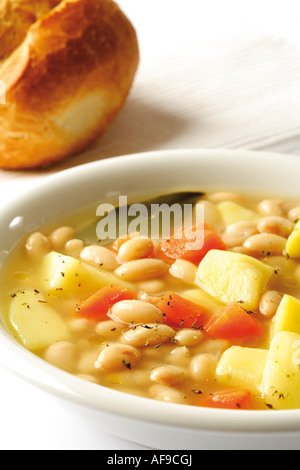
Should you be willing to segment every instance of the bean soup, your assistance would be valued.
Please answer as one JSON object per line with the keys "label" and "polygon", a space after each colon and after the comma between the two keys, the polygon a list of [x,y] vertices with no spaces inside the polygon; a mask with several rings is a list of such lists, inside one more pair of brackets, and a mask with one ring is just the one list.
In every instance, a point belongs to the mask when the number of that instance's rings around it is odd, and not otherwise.
{"label": "bean soup", "polygon": [[[166,402],[194,406],[234,409],[271,410],[300,408],[300,204],[280,200],[256,198],[230,192],[215,192],[202,195],[197,202],[204,208],[205,220],[200,224],[184,228],[178,238],[175,231],[167,238],[153,239],[135,231],[118,238],[105,245],[84,235],[79,221],[44,228],[28,235],[9,256],[2,270],[1,312],[8,329],[23,346],[50,364],[89,382],[120,391]],[[198,244],[190,240],[198,231],[202,236]]]}

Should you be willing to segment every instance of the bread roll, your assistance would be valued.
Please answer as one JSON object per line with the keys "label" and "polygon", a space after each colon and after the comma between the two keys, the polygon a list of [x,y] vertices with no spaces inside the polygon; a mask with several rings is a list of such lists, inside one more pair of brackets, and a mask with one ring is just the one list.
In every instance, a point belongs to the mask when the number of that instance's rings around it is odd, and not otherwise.
{"label": "bread roll", "polygon": [[139,51],[137,37],[133,26],[112,0],[0,0],[0,83],[6,87],[6,105],[0,104],[0,169],[28,169],[48,166],[82,150],[104,133],[118,114],[125,102],[133,81],[139,61]]}

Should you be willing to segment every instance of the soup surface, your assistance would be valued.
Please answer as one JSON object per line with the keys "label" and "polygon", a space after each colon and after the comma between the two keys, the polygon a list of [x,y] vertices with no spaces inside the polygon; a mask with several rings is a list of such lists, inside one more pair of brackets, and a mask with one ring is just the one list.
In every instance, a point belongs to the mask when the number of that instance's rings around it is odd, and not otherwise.
{"label": "soup surface", "polygon": [[204,210],[205,221],[160,239],[145,236],[136,231],[105,244],[90,236],[91,227],[96,228],[89,218],[74,217],[73,222],[44,228],[39,232],[29,234],[9,256],[2,270],[1,309],[4,321],[10,331],[23,346],[49,363],[84,380],[127,393],[173,403],[216,408],[273,410],[300,408],[300,203],[267,199],[260,200],[231,192],[216,192],[203,195],[197,202]]}

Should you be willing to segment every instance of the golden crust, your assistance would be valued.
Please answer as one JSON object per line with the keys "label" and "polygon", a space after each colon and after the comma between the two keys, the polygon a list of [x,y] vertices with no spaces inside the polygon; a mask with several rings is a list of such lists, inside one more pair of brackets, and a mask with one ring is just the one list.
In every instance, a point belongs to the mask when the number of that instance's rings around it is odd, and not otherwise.
{"label": "golden crust", "polygon": [[0,52],[0,81],[4,81],[6,88],[6,105],[0,105],[0,168],[19,169],[44,167],[70,156],[83,149],[105,132],[123,106],[131,87],[139,61],[138,41],[132,25],[112,0],[0,0],[0,44],[6,46]]}

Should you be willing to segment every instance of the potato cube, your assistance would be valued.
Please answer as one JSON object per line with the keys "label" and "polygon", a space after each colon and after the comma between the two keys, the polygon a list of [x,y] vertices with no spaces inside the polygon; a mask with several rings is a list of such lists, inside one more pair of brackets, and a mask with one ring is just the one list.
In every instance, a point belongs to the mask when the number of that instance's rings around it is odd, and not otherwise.
{"label": "potato cube", "polygon": [[300,335],[292,332],[279,332],[273,338],[268,355],[263,381],[262,391],[264,395],[266,403],[276,409],[295,409],[300,408]]}
{"label": "potato cube", "polygon": [[130,284],[118,278],[111,273],[89,265],[72,257],[63,255],[56,252],[51,252],[45,257],[42,269],[41,279],[45,281],[45,289],[48,294],[55,297],[66,296],[80,296],[93,293],[103,287],[110,285],[125,287],[132,287]]}
{"label": "potato cube", "polygon": [[252,211],[234,202],[230,201],[225,201],[218,204],[218,208],[221,215],[222,220],[225,226],[233,224],[240,221],[250,221],[258,224],[259,219],[260,219],[259,215]]}
{"label": "potato cube", "polygon": [[224,352],[218,364],[216,373],[218,382],[230,388],[245,388],[254,393],[259,392],[261,385],[268,354],[268,350],[242,347],[238,346],[233,346]]}
{"label": "potato cube", "polygon": [[242,254],[217,250],[210,250],[200,264],[197,272],[198,280],[203,288],[212,296],[224,303],[237,302],[243,302],[243,308],[250,310],[254,310],[258,308],[261,294],[267,285],[271,277],[274,272],[273,268],[252,257]]}
{"label": "potato cube", "polygon": [[272,321],[274,322],[273,335],[281,331],[288,331],[300,334],[300,300],[296,299],[297,298],[285,294],[279,306],[276,314]]}
{"label": "potato cube", "polygon": [[15,295],[10,304],[9,317],[10,322],[13,329],[17,334],[20,341],[26,348],[32,351],[47,347],[58,341],[68,341],[70,338],[70,332],[67,326],[63,320],[58,314],[47,302],[40,294],[35,291],[29,290],[19,290]]}
{"label": "potato cube", "polygon": [[298,221],[295,228],[289,237],[286,244],[286,248],[285,250],[288,256],[292,258],[300,258],[300,221]]}

